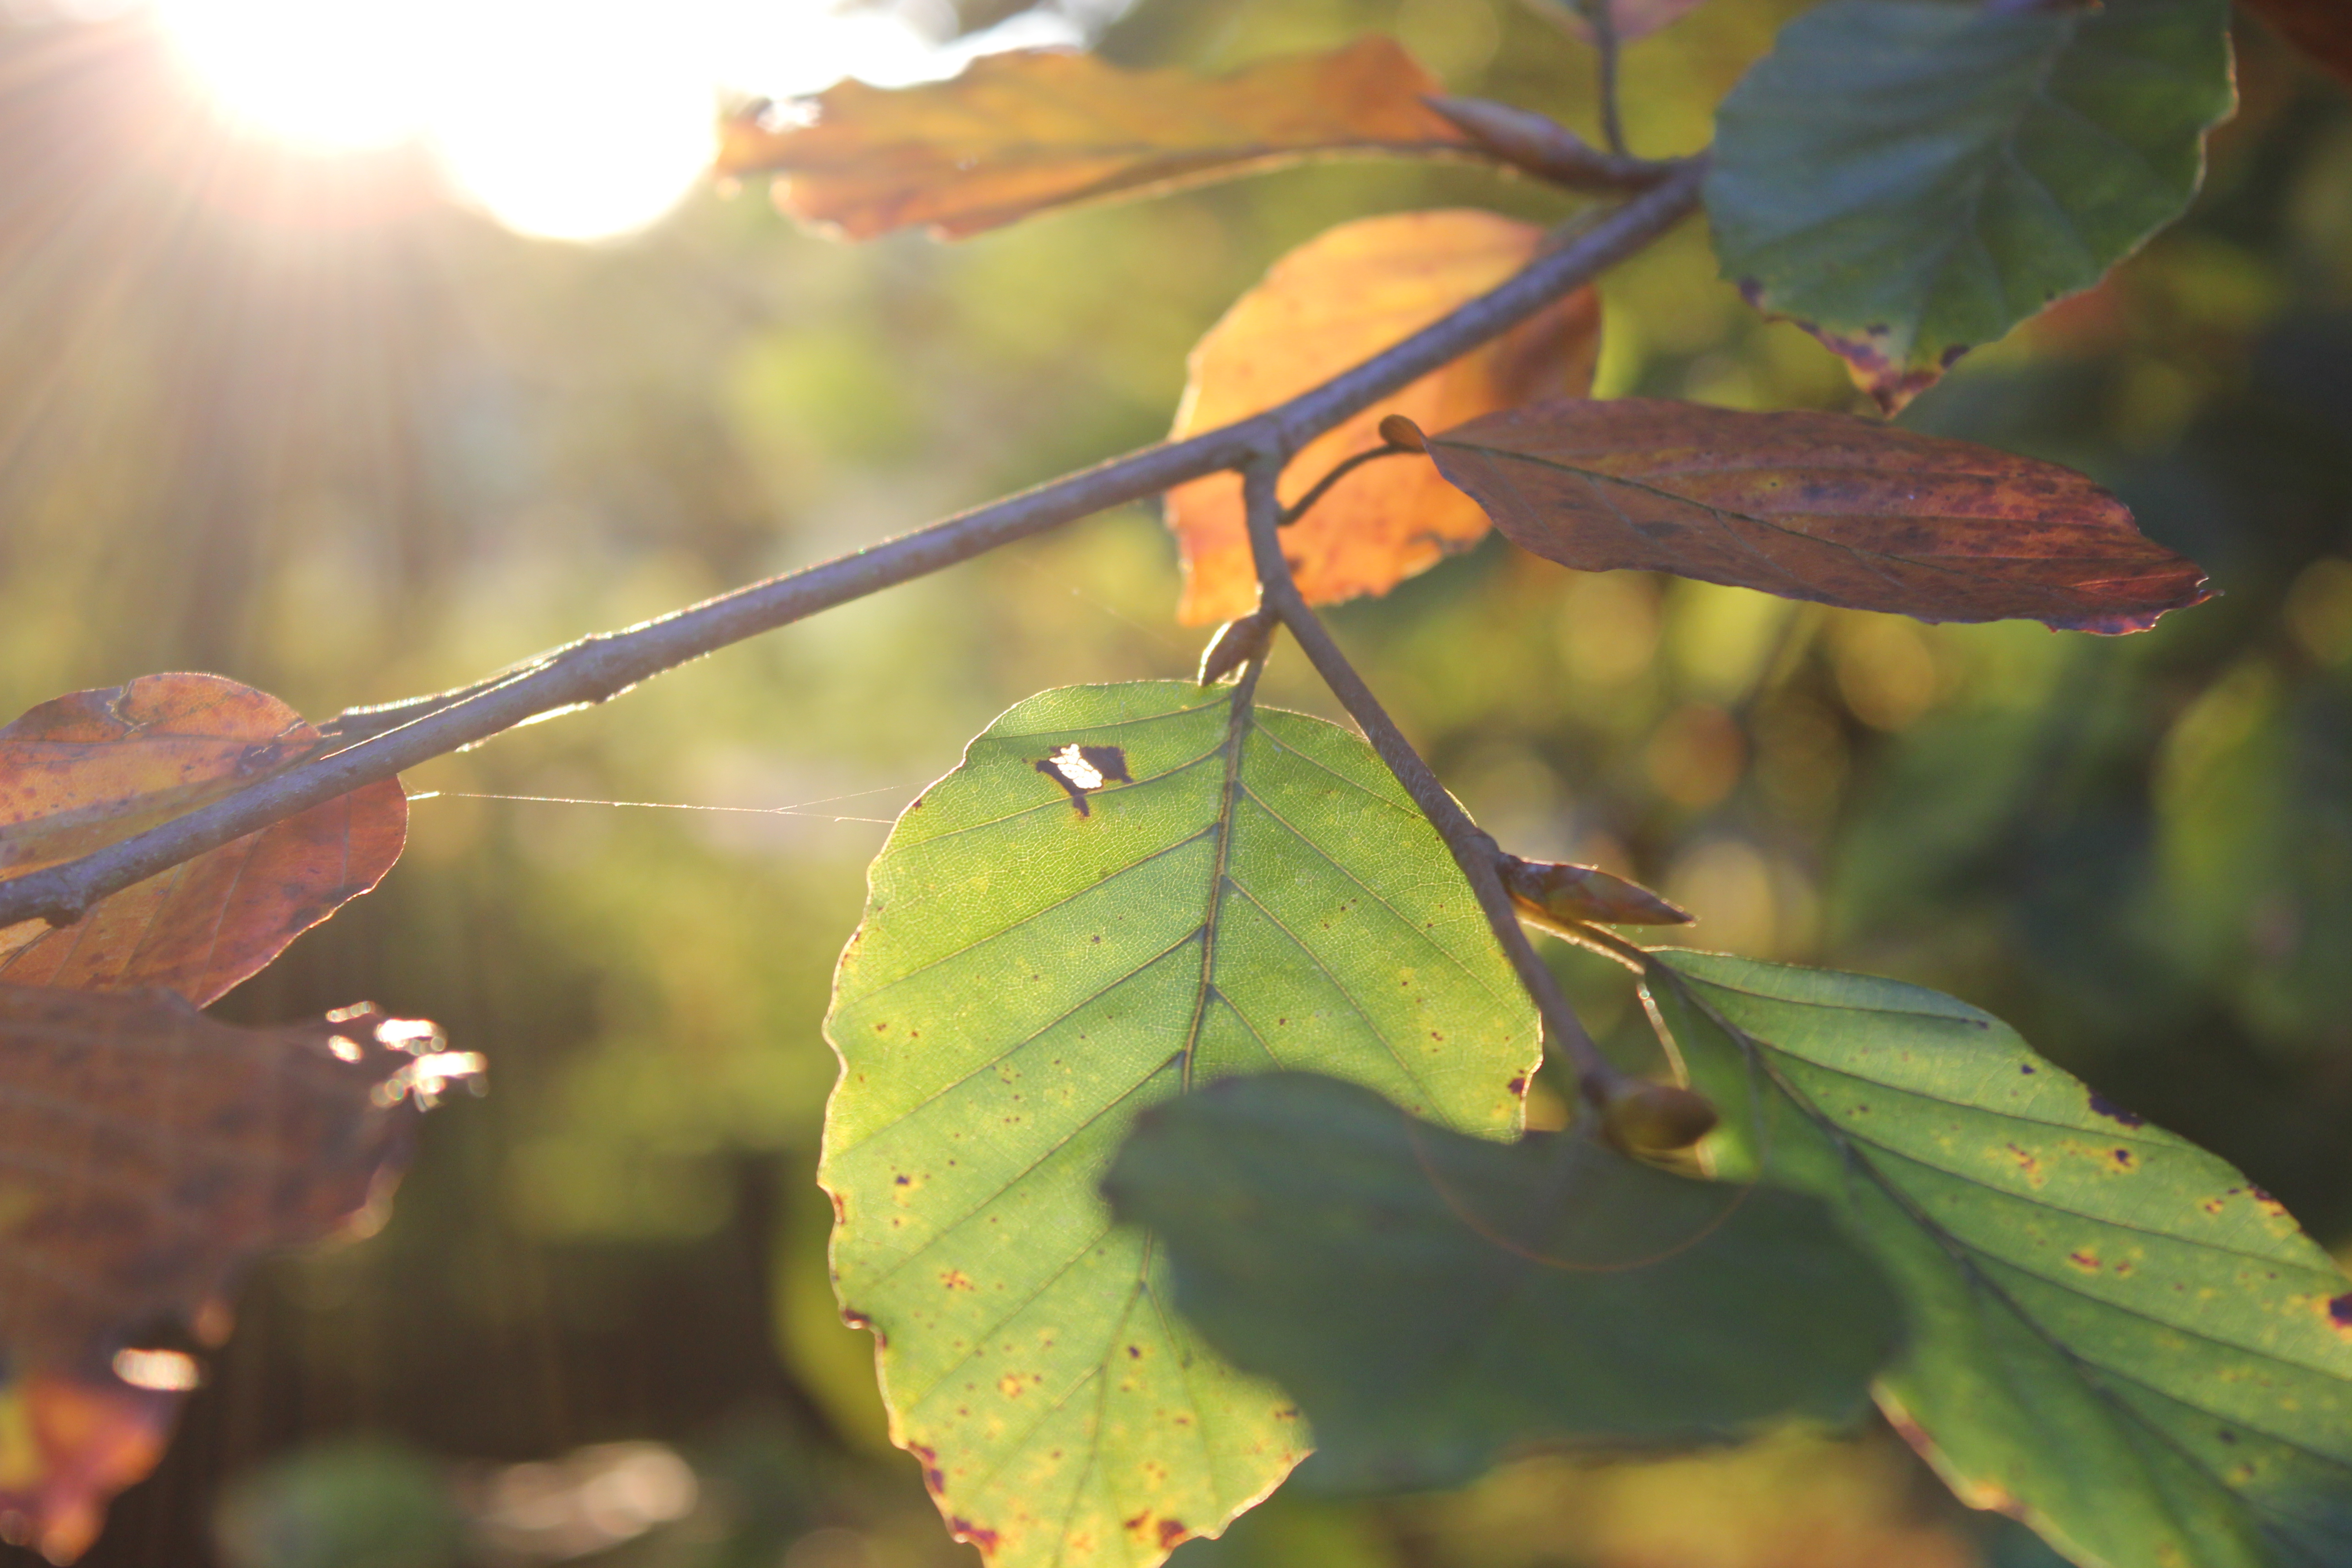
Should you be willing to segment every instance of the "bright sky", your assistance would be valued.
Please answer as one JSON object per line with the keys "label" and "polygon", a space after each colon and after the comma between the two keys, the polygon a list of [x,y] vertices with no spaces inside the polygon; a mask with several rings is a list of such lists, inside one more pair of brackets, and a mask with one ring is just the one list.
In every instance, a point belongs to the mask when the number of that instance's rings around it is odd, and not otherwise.
{"label": "bright sky", "polygon": [[[926,0],[851,10],[836,0],[148,0],[191,70],[229,118],[323,154],[416,141],[430,148],[455,192],[519,233],[583,241],[627,234],[661,217],[693,186],[713,154],[717,105],[722,91],[783,99],[815,91],[850,74],[887,86],[950,74],[975,52],[1077,41],[1080,29],[1060,12],[1034,13],[946,48],[933,44],[921,26]],[[1064,11],[1104,12],[1104,0],[1077,0]]]}

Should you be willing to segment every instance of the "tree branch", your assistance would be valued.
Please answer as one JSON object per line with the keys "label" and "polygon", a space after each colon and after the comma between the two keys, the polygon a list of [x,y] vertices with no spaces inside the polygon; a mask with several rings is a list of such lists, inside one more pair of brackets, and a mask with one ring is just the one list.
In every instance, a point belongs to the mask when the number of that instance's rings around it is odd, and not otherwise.
{"label": "tree branch", "polygon": [[0,928],[36,917],[69,924],[99,899],[309,807],[536,719],[610,699],[649,677],[775,627],[972,558],[1002,544],[1265,456],[1279,462],[1316,436],[1515,325],[1654,239],[1696,206],[1703,156],[1680,163],[1665,179],[1491,291],[1380,354],[1278,407],[1181,442],[1153,447],[830,562],[761,582],[633,627],[584,638],[479,684],[433,697],[350,714],[331,728],[325,752],[203,807],[82,857],[0,883]]}
{"label": "tree branch", "polygon": [[[1434,95],[1423,100],[1507,163],[1562,187],[1586,191],[1626,191],[1648,189],[1671,174],[1675,164],[1649,161],[1595,148],[1564,126],[1542,113],[1490,100]],[[1604,126],[1616,122],[1613,97],[1604,119]]]}
{"label": "tree branch", "polygon": [[1300,595],[1283,554],[1278,529],[1282,513],[1276,486],[1282,465],[1278,457],[1253,458],[1243,473],[1248,531],[1265,606],[1275,612],[1385,763],[1444,840],[1471,887],[1487,922],[1538,1009],[1547,1039],[1567,1052],[1584,1098],[1603,1114],[1634,1088],[1633,1080],[1601,1055],[1520,925],[1518,913],[1498,875],[1499,847],[1461,808],[1401,731]]}

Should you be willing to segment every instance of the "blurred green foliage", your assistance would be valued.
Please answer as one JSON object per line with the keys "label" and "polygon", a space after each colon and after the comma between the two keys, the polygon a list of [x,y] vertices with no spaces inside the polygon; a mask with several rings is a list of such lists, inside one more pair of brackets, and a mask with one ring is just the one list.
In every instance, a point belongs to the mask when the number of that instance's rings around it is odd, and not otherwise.
{"label": "blurred green foliage", "polygon": [[[944,249],[911,237],[850,250],[790,232],[755,192],[704,196],[635,241],[590,248],[520,240],[443,205],[404,153],[317,162],[224,137],[132,20],[68,23],[20,7],[0,16],[0,711],[158,668],[210,668],[280,694],[313,715],[464,681],[549,645],[859,544],[1155,437],[1171,416],[1188,345],[1284,248],[1362,213],[1472,201],[1550,220],[1567,197],[1465,170],[1326,165],[1147,205],[1075,212]],[[1442,776],[1511,849],[1638,874],[1701,915],[1698,943],[1917,979],[1996,1011],[2108,1094],[2239,1163],[2339,1246],[2352,1221],[2352,117],[2340,92],[2252,26],[2239,36],[2243,111],[2220,133],[2199,207],[2105,285],[1969,361],[1906,422],[2076,464],[2125,493],[2152,534],[2205,562],[2226,596],[2129,640],[1911,624],[1626,574],[1582,578],[1489,544],[1335,622]],[[886,820],[1008,704],[1048,685],[1184,674],[1198,648],[1172,625],[1173,552],[1143,510],[1104,516],[716,656],[620,700],[419,769],[410,853],[392,878],[223,1005],[267,1020],[370,996],[490,1056],[491,1094],[439,1110],[383,1235],[266,1268],[163,1470],[120,1502],[92,1567],[212,1562],[211,1512],[236,1477],[230,1531],[290,1531],[324,1505],[344,1529],[435,1467],[524,1462],[625,1438],[676,1444],[718,1502],[625,1550],[648,1562],[844,1568],[964,1561],[881,1430],[866,1341],[828,1319],[813,1148],[833,1065],[817,1024]],[[1461,1493],[1346,1507],[1280,1498],[1179,1563],[1743,1568],[2032,1563],[2035,1546],[1955,1505],[1887,1432],[1634,1466],[1526,1460]],[[1587,53],[1507,0],[1143,0],[1105,40],[1119,59],[1213,67],[1396,30],[1456,87],[1591,120]],[[1755,406],[1857,406],[1841,365],[1796,329],[1760,322],[1721,279],[1694,224],[1608,280],[1602,388]],[[1642,151],[1685,151],[1796,0],[1716,0],[1626,53],[1626,121]],[[1596,1029],[1632,1056],[1654,1048],[1616,979],[1562,956]],[[771,816],[478,800],[456,791],[761,808],[826,802]],[[1303,666],[1277,655],[1267,700],[1329,713]],[[356,1431],[408,1446],[323,1448]]]}

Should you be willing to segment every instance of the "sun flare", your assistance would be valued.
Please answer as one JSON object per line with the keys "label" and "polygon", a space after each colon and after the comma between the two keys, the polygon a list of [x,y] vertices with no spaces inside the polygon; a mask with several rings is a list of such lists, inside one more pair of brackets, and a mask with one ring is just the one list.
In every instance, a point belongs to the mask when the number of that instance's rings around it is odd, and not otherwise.
{"label": "sun flare", "polygon": [[942,47],[894,10],[843,10],[828,0],[150,0],[154,14],[189,72],[233,124],[322,156],[414,143],[430,150],[453,193],[521,234],[582,241],[642,230],[674,207],[698,181],[713,155],[718,109],[725,94],[785,97],[816,90],[849,74],[888,84],[948,74],[982,47],[1074,41],[1075,34],[1051,12],[985,38]]}

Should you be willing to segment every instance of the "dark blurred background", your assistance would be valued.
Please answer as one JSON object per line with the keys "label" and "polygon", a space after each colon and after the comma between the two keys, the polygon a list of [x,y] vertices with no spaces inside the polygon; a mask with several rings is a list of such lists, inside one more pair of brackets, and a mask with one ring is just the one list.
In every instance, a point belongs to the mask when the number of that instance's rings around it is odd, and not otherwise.
{"label": "dark blurred background", "polygon": [[[793,232],[756,192],[700,192],[642,235],[594,246],[522,237],[445,198],[416,152],[303,153],[223,126],[142,12],[92,17],[13,0],[0,28],[0,713],[152,669],[210,668],[280,694],[313,716],[459,683],[546,646],[845,550],[1137,444],[1167,427],[1190,343],[1281,251],[1349,216],[1466,202],[1556,220],[1569,197],[1465,170],[1327,165],[1141,205],[1073,212],[948,248],[911,237],[849,249]],[[898,1568],[964,1561],[884,1435],[864,1339],[833,1318],[813,1151],[833,1064],[818,1023],[884,823],[1005,705],[1047,685],[1184,674],[1202,637],[1173,626],[1174,556],[1154,514],[1111,513],[720,654],[616,701],[416,770],[410,789],[751,807],[824,803],[791,816],[441,798],[419,801],[401,867],[218,1010],[268,1021],[370,997],[490,1057],[490,1095],[439,1110],[383,1234],[264,1266],[161,1471],[119,1500],[90,1568],[425,1568],[574,1562],[624,1568]],[[1628,574],[1580,576],[1489,544],[1334,619],[1441,774],[1508,847],[1630,871],[1699,912],[1696,943],[1917,979],[1997,1011],[2109,1096],[2230,1157],[2339,1248],[2352,1235],[2352,121],[2344,93],[2251,22],[2239,32],[2242,96],[2194,214],[2091,293],[1968,361],[1905,422],[2077,465],[2125,494],[2150,533],[2207,564],[2224,596],[2131,639],[1919,625]],[[1342,1506],[1282,1496],[1179,1568],[1947,1568],[2050,1562],[2028,1538],[1954,1505],[1898,1441],[1877,1430],[1639,1466],[1529,1459],[1458,1494]],[[1087,9],[1121,60],[1211,68],[1388,29],[1455,87],[1591,121],[1588,54],[1513,0],[1146,0]],[[1800,331],[1750,315],[1691,226],[1609,280],[1602,387],[1754,407],[1858,405],[1840,365]],[[1700,145],[1713,103],[1796,6],[1789,0],[1715,0],[1627,52],[1627,122],[1645,153]],[[1596,1027],[1633,1060],[1651,1049],[1622,985],[1560,958]],[[1287,654],[1268,677],[1273,701],[1331,710]],[[921,18],[941,35],[1020,8],[971,1]]]}

